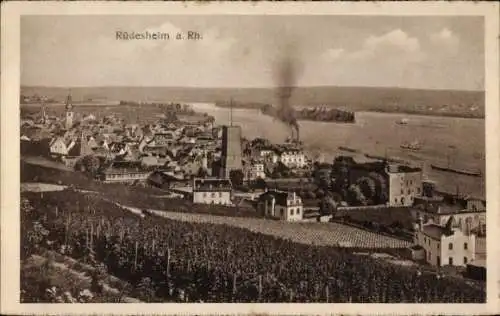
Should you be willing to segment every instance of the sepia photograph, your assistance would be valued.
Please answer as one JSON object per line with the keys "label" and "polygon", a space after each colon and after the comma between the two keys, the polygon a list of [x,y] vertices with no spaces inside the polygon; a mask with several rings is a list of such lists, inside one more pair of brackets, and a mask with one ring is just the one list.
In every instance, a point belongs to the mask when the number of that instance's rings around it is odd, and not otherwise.
{"label": "sepia photograph", "polygon": [[[499,6],[482,3],[469,15],[426,13],[378,9],[377,14],[294,10],[288,13],[275,9],[260,12],[258,4],[251,14],[220,10],[204,13],[202,5],[176,10],[120,11],[65,11],[48,8],[29,14],[18,14],[18,48],[14,99],[5,104],[2,85],[2,125],[9,106],[9,145],[4,142],[6,129],[2,128],[2,201],[6,185],[16,200],[2,205],[2,241],[6,226],[16,226],[10,260],[15,261],[11,277],[19,284],[18,303],[45,306],[50,303],[172,303],[180,305],[227,303],[367,304],[448,304],[463,312],[461,305],[493,303],[498,300],[498,283],[486,266],[499,248],[486,242],[497,230],[491,207],[498,208],[498,146],[496,139],[498,116],[498,91],[492,92],[487,72],[490,53],[498,55],[498,18],[483,13]],[[486,29],[492,25],[497,27],[488,39]],[[16,216],[6,224],[6,211]]]}

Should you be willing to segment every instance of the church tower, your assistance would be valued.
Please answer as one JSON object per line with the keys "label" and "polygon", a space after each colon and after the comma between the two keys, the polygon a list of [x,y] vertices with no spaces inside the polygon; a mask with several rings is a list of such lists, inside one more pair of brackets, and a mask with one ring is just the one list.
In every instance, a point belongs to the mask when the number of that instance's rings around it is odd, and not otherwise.
{"label": "church tower", "polygon": [[65,125],[66,130],[70,130],[73,125],[74,116],[72,100],[71,93],[71,91],[70,91],[67,97],[65,106],[66,110]]}
{"label": "church tower", "polygon": [[47,120],[46,107],[46,97],[43,97],[42,100],[41,111],[40,115],[41,119],[40,120],[42,124],[46,124]]}

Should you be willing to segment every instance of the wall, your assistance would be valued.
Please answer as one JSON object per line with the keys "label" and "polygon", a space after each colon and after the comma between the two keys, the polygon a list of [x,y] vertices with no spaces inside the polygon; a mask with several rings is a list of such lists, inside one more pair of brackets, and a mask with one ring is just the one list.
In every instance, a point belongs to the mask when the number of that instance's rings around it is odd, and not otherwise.
{"label": "wall", "polygon": [[301,221],[303,218],[303,206],[290,206],[286,208],[288,212],[286,220],[289,221]]}
{"label": "wall", "polygon": [[193,192],[193,203],[204,204],[215,204],[230,205],[231,203],[231,192],[229,191],[224,191],[222,192]]}
{"label": "wall", "polygon": [[108,174],[104,175],[104,182],[130,182],[139,180],[140,181],[145,180],[149,177],[149,173],[128,173],[124,174]]}
{"label": "wall", "polygon": [[438,256],[442,257],[440,247],[442,241],[431,238],[427,236],[421,231],[417,231],[416,235],[415,243],[423,247],[425,251],[425,261],[432,265],[437,266]]}
{"label": "wall", "polygon": [[[454,235],[442,237],[441,262],[442,265],[449,265],[449,257],[453,258],[453,265],[458,266],[464,266],[474,260],[475,256],[475,236],[473,235],[466,236],[460,231],[456,231]],[[449,243],[453,243],[453,249],[449,250]],[[464,243],[467,243],[467,249],[464,249]],[[467,259],[467,263],[464,263],[464,257],[468,258]]]}

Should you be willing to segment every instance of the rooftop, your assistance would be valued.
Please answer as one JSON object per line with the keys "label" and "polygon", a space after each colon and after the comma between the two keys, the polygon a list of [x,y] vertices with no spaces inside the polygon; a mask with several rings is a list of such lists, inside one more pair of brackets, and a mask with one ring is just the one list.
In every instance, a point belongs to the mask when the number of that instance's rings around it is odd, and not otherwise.
{"label": "rooftop", "polygon": [[440,240],[443,235],[447,232],[445,228],[441,226],[433,224],[428,224],[423,227],[422,232],[429,237],[433,238],[434,239]]}
{"label": "rooftop", "polygon": [[206,179],[194,179],[193,191],[203,191],[225,191],[232,190],[232,185],[230,179],[208,178]]}

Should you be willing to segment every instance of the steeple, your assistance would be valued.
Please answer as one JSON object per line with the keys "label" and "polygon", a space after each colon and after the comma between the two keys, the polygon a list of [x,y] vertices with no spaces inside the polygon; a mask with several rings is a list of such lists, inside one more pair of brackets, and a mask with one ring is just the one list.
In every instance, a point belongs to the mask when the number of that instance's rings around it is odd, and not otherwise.
{"label": "steeple", "polygon": [[73,125],[73,119],[74,117],[72,100],[71,91],[70,89],[67,97],[65,106],[66,110],[65,125],[66,130],[70,130]]}
{"label": "steeple", "polygon": [[42,124],[45,124],[46,122],[47,117],[46,112],[46,98],[44,97],[42,98],[41,113],[41,120]]}
{"label": "steeple", "polygon": [[72,101],[71,90],[70,88],[66,99],[65,107],[66,105],[66,110],[68,111],[72,110],[73,106]]}

